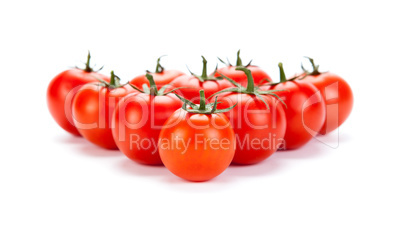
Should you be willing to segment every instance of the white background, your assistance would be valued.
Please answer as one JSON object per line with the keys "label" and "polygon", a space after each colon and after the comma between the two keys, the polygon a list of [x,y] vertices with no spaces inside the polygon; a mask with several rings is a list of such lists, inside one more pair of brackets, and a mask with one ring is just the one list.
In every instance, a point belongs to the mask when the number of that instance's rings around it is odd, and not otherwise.
{"label": "white background", "polygon": [[[277,1],[271,4],[266,1],[125,1],[43,1],[0,1],[0,73],[1,83],[0,144],[0,229],[263,229],[402,229],[401,148],[401,110],[402,18],[399,1]],[[106,151],[88,143],[84,139],[71,136],[58,127],[48,112],[46,102],[46,88],[51,79],[60,72],[85,61],[87,50],[91,50],[94,62],[105,66],[103,73],[108,74],[112,69],[126,81],[154,67],[157,56],[167,54],[162,63],[167,68],[186,71],[186,63],[194,73],[201,70],[201,54],[206,56],[211,71],[217,62],[217,56],[230,58],[234,62],[237,49],[242,49],[242,57],[245,62],[251,59],[278,81],[277,62],[282,61],[288,76],[301,70],[300,63],[305,55],[313,57],[323,70],[329,70],[340,75],[348,81],[354,91],[355,103],[351,116],[339,131],[326,136],[324,142],[337,148],[331,148],[315,139],[299,150],[277,153],[260,164],[244,167],[232,166],[216,179],[203,183],[190,183],[176,177],[163,167],[146,167],[130,161],[117,151]]]}

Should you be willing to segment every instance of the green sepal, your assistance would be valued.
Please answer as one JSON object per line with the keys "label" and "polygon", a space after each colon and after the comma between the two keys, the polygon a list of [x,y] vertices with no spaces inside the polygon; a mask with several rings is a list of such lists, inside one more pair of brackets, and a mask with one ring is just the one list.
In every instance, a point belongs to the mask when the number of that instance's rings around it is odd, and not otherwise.
{"label": "green sepal", "polygon": [[327,72],[320,72],[319,69],[319,65],[316,65],[314,61],[315,60],[309,57],[305,56],[305,58],[308,58],[312,66],[313,70],[310,72],[307,70],[306,69],[301,63],[301,67],[303,71],[304,76],[299,79],[301,80],[308,76],[316,76]]}
{"label": "green sepal", "polygon": [[169,84],[167,84],[163,86],[159,89],[160,94],[164,94],[166,90],[169,86],[172,86]]}
{"label": "green sepal", "polygon": [[[240,57],[240,48],[237,53],[236,66],[237,67],[247,67],[251,65],[252,61],[251,59],[247,65],[243,65],[242,59]],[[227,59],[227,63],[222,60],[222,59],[218,57],[218,60],[227,66],[233,66],[230,62],[228,58]]]}
{"label": "green sepal", "polygon": [[[213,114],[226,112],[230,110],[235,107],[237,103],[234,105],[228,108],[222,109],[217,109],[217,105],[219,102],[217,101],[217,97],[216,97],[214,102],[212,103],[205,104],[205,95],[204,90],[200,90],[200,104],[196,104],[184,98],[177,94],[175,94],[183,103],[182,109],[190,113],[207,114]],[[192,108],[188,108],[187,106],[188,105]]]}
{"label": "green sepal", "polygon": [[268,104],[261,95],[257,93],[257,94],[254,95],[259,98],[265,105],[267,109],[267,110],[271,110],[270,109]]}
{"label": "green sepal", "polygon": [[247,88],[239,84],[231,79],[227,77],[222,74],[220,74],[221,76],[236,86],[236,87],[224,89],[213,94],[208,98],[210,98],[216,95],[229,92],[248,94],[257,96],[266,106],[269,110],[269,106],[261,96],[262,95],[271,95],[277,98],[280,102],[286,106],[285,102],[274,92],[283,91],[281,90],[271,90],[263,91],[259,90],[259,87],[254,85],[254,82],[250,70],[244,67],[237,67],[236,70],[242,71],[246,74],[248,79],[248,83]]}
{"label": "green sepal", "polygon": [[87,59],[86,63],[83,64],[85,64],[85,68],[84,69],[78,68],[80,67],[75,66],[75,68],[80,69],[88,73],[95,72],[97,72],[103,69],[104,66],[100,67],[99,69],[95,70],[94,69],[96,65],[95,64],[92,68],[90,65],[90,60],[91,58],[90,51],[88,51]]}
{"label": "green sepal", "polygon": [[283,64],[281,63],[282,62],[278,63],[278,66],[280,70],[280,81],[275,83],[269,83],[268,85],[274,86],[279,84],[282,83],[290,81],[294,81],[298,79],[300,76],[301,75],[296,75],[295,77],[288,79],[287,79],[283,68]]}
{"label": "green sepal", "polygon": [[187,68],[191,75],[197,78],[200,82],[211,81],[216,81],[221,80],[223,79],[219,77],[215,77],[214,75],[217,71],[218,65],[216,66],[215,70],[212,74],[208,76],[207,73],[207,61],[204,56],[201,56],[203,60],[203,66],[202,73],[201,75],[197,75],[190,70],[188,66],[187,67]]}
{"label": "green sepal", "polygon": [[144,93],[150,95],[150,89],[147,84],[143,83],[145,84],[142,85]]}
{"label": "green sepal", "polygon": [[185,98],[178,95],[178,94],[174,94],[185,104],[189,104],[192,108],[197,109],[200,107],[198,105],[194,103],[189,100],[185,99]]}
{"label": "green sepal", "polygon": [[285,90],[269,90],[267,91],[258,91],[258,94],[263,95],[270,95],[276,97],[285,107],[286,109],[287,107],[286,103],[274,92],[287,91]]}
{"label": "green sepal", "polygon": [[131,84],[129,84],[132,88],[142,93],[155,96],[166,96],[166,95],[175,91],[182,88],[189,88],[187,87],[178,87],[168,91],[169,92],[165,92],[168,87],[172,85],[168,84],[167,84],[163,86],[158,90],[152,75],[148,73],[145,74],[147,75],[145,75],[150,85],[149,87],[145,82],[142,86],[142,90],[135,86]]}
{"label": "green sepal", "polygon": [[111,71],[110,82],[107,82],[102,79],[99,78],[93,75],[90,75],[93,77],[98,80],[101,84],[102,86],[107,87],[111,89],[113,89],[123,87],[128,84],[129,84],[128,82],[124,84],[120,84],[120,78],[116,75],[115,75],[113,70]]}
{"label": "green sepal", "polygon": [[133,85],[129,83],[130,86],[136,90],[142,93],[144,93],[144,91],[140,89],[134,85]]}
{"label": "green sepal", "polygon": [[217,57],[220,62],[227,66],[232,66],[232,65],[227,57],[227,63],[221,59],[222,58]]}
{"label": "green sepal", "polygon": [[[176,88],[175,88],[171,90],[170,90],[167,92],[162,92],[161,95],[166,95],[170,93],[172,93],[177,90],[179,89],[186,88],[190,88],[188,87],[178,87]],[[161,91],[160,89],[159,92]]]}
{"label": "green sepal", "polygon": [[241,85],[235,81],[233,79],[229,78],[221,73],[217,72],[222,76],[219,76],[227,80],[231,83],[237,87],[241,87]]}
{"label": "green sepal", "polygon": [[[160,56],[157,60],[157,64],[155,70],[154,74],[155,73],[160,73],[164,71],[164,68],[160,63],[161,58],[166,56],[168,55],[164,55]],[[147,70],[146,72],[148,73],[152,73],[151,71]]]}
{"label": "green sepal", "polygon": [[217,92],[211,95],[208,99],[219,94],[230,92],[245,93],[245,91],[239,88],[235,87],[231,88],[227,88]]}

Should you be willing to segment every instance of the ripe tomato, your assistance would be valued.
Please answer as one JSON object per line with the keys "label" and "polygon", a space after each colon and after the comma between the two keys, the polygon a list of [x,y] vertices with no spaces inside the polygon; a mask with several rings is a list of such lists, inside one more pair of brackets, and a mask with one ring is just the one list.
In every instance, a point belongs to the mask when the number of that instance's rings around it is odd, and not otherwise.
{"label": "ripe tomato", "polygon": [[[233,130],[227,117],[220,112],[227,110],[216,110],[216,100],[214,104],[205,104],[204,90],[200,90],[200,105],[196,105],[184,99],[185,103],[182,109],[177,110],[166,122],[160,134],[159,141],[159,151],[163,164],[174,174],[184,179],[192,181],[205,181],[214,178],[223,172],[230,164],[233,158],[236,144]],[[192,110],[187,107],[187,103],[191,105]]]}
{"label": "ripe tomato", "polygon": [[192,73],[191,72],[191,76],[185,75],[181,76],[177,78],[171,82],[172,88],[181,88],[175,92],[179,94],[195,103],[199,103],[200,101],[199,96],[199,92],[202,88],[205,92],[205,95],[207,98],[213,94],[223,89],[228,88],[233,86],[229,81],[213,76],[207,76],[207,63],[206,59],[202,56],[203,62],[203,68],[202,75],[198,76]]}
{"label": "ripe tomato", "polygon": [[52,116],[57,123],[61,127],[68,132],[74,135],[80,136],[80,135],[77,129],[74,125],[72,117],[71,107],[73,99],[76,93],[81,86],[88,83],[97,81],[96,77],[103,80],[108,81],[107,77],[101,74],[94,71],[90,66],[90,54],[88,53],[87,61],[85,69],[78,69],[78,68],[67,70],[59,74],[55,77],[51,81],[48,86],[47,93],[47,100],[48,108]]}
{"label": "ripe tomato", "polygon": [[270,89],[275,90],[282,90],[275,93],[280,96],[287,106],[285,110],[286,114],[287,126],[282,149],[295,149],[301,147],[316,135],[323,125],[326,111],[324,102],[316,87],[310,83],[297,81],[294,78],[287,80],[283,68],[282,63],[279,63],[281,81],[279,83],[271,85]]}
{"label": "ripe tomato", "polygon": [[336,129],[346,121],[352,110],[353,104],[353,94],[351,88],[346,81],[339,76],[329,72],[322,73],[318,71],[318,65],[316,66],[313,59],[309,58],[311,63],[313,67],[313,71],[309,73],[305,72],[299,80],[303,82],[308,82],[314,85],[320,92],[324,100],[327,113],[326,114],[325,121],[320,131],[320,134],[326,134]]}
{"label": "ripe tomato", "polygon": [[[160,61],[161,57],[159,59],[158,57],[156,69],[154,73],[152,73],[148,71],[147,72],[152,75],[155,82],[158,88],[159,89],[165,85],[169,84],[171,81],[180,76],[184,75],[184,73],[180,71],[176,70],[166,70],[160,65]],[[150,86],[145,74],[137,76],[130,81],[130,85],[131,84],[141,89],[143,85],[144,84],[145,84],[149,87]]]}
{"label": "ripe tomato", "polygon": [[230,78],[241,85],[245,87],[246,87],[248,82],[246,74],[244,72],[235,70],[237,67],[245,67],[250,70],[254,80],[254,83],[257,85],[264,83],[267,81],[270,82],[272,81],[269,75],[260,68],[258,66],[252,65],[251,66],[251,61],[245,66],[244,66],[240,57],[240,49],[237,53],[237,61],[235,66],[231,65],[230,62],[226,63],[220,59],[219,60],[228,66],[220,68],[216,71],[215,76],[219,77],[221,73],[222,74]]}
{"label": "ripe tomato", "polygon": [[116,105],[121,98],[134,91],[129,85],[122,86],[119,82],[119,78],[111,71],[111,76],[110,83],[103,81],[96,83],[89,83],[81,87],[74,98],[72,108],[74,123],[81,135],[89,141],[101,147],[109,149],[117,149],[117,146],[113,138],[111,128],[111,118]]}
{"label": "ripe tomato", "polygon": [[237,164],[254,164],[262,161],[270,156],[281,146],[286,128],[286,117],[282,106],[280,102],[271,91],[262,91],[254,87],[253,79],[250,70],[244,67],[237,67],[237,70],[244,71],[249,81],[246,89],[238,83],[236,88],[227,89],[220,92],[218,108],[226,107],[237,104],[234,109],[224,113],[230,120],[236,135],[237,146],[233,162]]}
{"label": "ripe tomato", "polygon": [[142,164],[155,165],[162,165],[158,150],[158,137],[164,123],[175,111],[181,107],[182,103],[173,93],[168,92],[164,93],[166,86],[158,90],[151,74],[146,74],[151,90],[147,86],[143,91],[129,94],[121,99],[114,112],[113,117],[114,124],[112,131],[114,139],[118,147],[126,156],[132,160]]}

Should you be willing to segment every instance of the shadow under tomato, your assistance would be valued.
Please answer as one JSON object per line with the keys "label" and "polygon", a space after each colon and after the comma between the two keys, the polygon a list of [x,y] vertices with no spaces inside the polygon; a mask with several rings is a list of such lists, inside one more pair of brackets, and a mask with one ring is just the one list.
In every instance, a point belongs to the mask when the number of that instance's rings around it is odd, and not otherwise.
{"label": "shadow under tomato", "polygon": [[323,157],[330,150],[338,148],[344,141],[351,138],[346,135],[338,135],[338,133],[331,133],[326,135],[319,135],[311,140],[303,146],[297,149],[291,150],[282,150],[275,153],[279,159],[306,159],[310,158]]}
{"label": "shadow under tomato", "polygon": [[268,175],[276,173],[281,170],[282,166],[283,166],[276,158],[275,154],[277,154],[278,153],[274,153],[274,154],[265,160],[256,164],[251,165],[247,165],[231,164],[228,168],[226,174],[227,177],[236,177],[261,176]]}
{"label": "shadow under tomato", "polygon": [[131,176],[140,177],[151,177],[160,181],[167,186],[171,188],[179,191],[202,192],[213,191],[217,189],[223,189],[224,185],[222,188],[218,188],[222,186],[217,186],[215,185],[228,182],[230,179],[224,176],[228,172],[224,172],[219,176],[207,181],[201,182],[191,182],[176,176],[168,170],[165,166],[161,165],[153,166],[155,165],[145,165],[134,162],[127,158],[123,160],[118,162],[117,167],[121,172]]}
{"label": "shadow under tomato", "polygon": [[218,192],[227,190],[229,193],[231,189],[230,185],[234,178],[227,176],[228,172],[226,171],[214,178],[210,180],[198,182],[188,181],[184,179],[180,178],[176,176],[171,173],[164,178],[163,180],[169,188],[173,189],[179,192],[187,192],[204,194],[205,193]]}
{"label": "shadow under tomato", "polygon": [[276,154],[278,159],[303,159],[319,157],[323,152],[323,148],[325,148],[325,146],[317,141],[313,140],[312,140],[305,145],[297,149],[287,150],[281,150],[276,152],[275,154]]}
{"label": "shadow under tomato", "polygon": [[87,141],[85,138],[77,136],[69,135],[64,135],[63,137],[59,138],[57,138],[57,141],[63,143],[67,144],[72,145],[77,148],[77,152],[80,154],[92,157],[121,157],[122,153],[118,150],[113,150],[105,149]]}
{"label": "shadow under tomato", "polygon": [[176,176],[174,174],[170,173],[171,175],[171,177],[167,178],[167,182],[175,184],[187,183],[198,184],[206,184],[204,183],[213,184],[219,184],[226,183],[230,181],[230,178],[226,176],[224,176],[228,173],[226,169],[224,172],[217,176],[209,180],[203,181],[189,181]]}
{"label": "shadow under tomato", "polygon": [[163,165],[145,165],[137,163],[125,157],[122,161],[118,162],[118,167],[122,172],[130,175],[141,176],[162,176],[166,175],[170,173]]}
{"label": "shadow under tomato", "polygon": [[123,154],[118,150],[112,150],[103,148],[95,145],[91,143],[88,142],[84,145],[79,147],[79,150],[81,154],[92,157],[122,157]]}
{"label": "shadow under tomato", "polygon": [[330,133],[325,135],[319,135],[314,138],[319,141],[325,145],[332,148],[336,148],[343,143],[349,142],[353,138],[348,134],[350,133],[342,133],[342,131],[340,130],[335,130]]}
{"label": "shadow under tomato", "polygon": [[76,136],[68,134],[66,134],[62,136],[58,136],[55,138],[57,142],[68,144],[78,144],[87,143],[87,142],[84,138],[80,136]]}
{"label": "shadow under tomato", "polygon": [[[298,160],[315,158],[325,156],[326,149],[330,147],[316,139],[312,139],[306,144],[300,148],[292,150],[283,150],[275,152],[274,154],[265,160],[256,164],[250,165],[243,165],[231,164],[227,170],[226,176],[230,178],[236,177],[261,176],[273,175],[285,170],[292,165],[287,163],[288,160]],[[331,136],[333,142],[335,137]]]}

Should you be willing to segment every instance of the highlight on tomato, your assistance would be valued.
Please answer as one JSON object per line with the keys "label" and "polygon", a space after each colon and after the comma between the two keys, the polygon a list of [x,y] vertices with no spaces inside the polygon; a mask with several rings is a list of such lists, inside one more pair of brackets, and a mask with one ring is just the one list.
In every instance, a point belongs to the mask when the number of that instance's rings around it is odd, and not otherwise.
{"label": "highlight on tomato", "polygon": [[210,75],[207,75],[207,61],[202,55],[203,63],[203,69],[201,75],[196,75],[190,71],[191,75],[184,75],[179,77],[175,79],[170,83],[173,88],[182,88],[179,90],[175,92],[195,103],[200,103],[199,94],[199,90],[204,90],[205,94],[207,98],[214,93],[229,87],[234,87],[231,83],[226,80],[219,77],[214,76],[215,72]]}
{"label": "highlight on tomato", "polygon": [[238,50],[237,54],[237,58],[236,65],[232,65],[229,61],[229,59],[227,63],[222,60],[223,59],[218,58],[222,63],[226,65],[225,67],[220,68],[216,71],[215,76],[219,77],[221,73],[222,74],[238,83],[243,86],[247,88],[248,81],[247,77],[245,73],[241,71],[237,71],[236,68],[241,67],[243,67],[249,69],[253,78],[255,84],[258,85],[265,83],[267,80],[268,82],[272,81],[269,75],[259,67],[254,65],[251,65],[252,60],[248,64],[244,65],[240,57],[240,50]]}
{"label": "highlight on tomato", "polygon": [[91,57],[90,52],[88,52],[86,64],[84,69],[79,69],[78,67],[64,71],[59,74],[52,79],[48,86],[47,91],[47,102],[48,108],[52,116],[59,126],[68,132],[77,136],[81,136],[74,124],[72,117],[72,102],[76,93],[82,85],[92,82],[97,82],[97,78],[108,81],[107,77],[97,72],[103,68],[94,71],[94,67],[90,67],[90,61]]}
{"label": "highlight on tomato", "polygon": [[152,165],[162,165],[158,149],[158,140],[160,132],[164,123],[177,109],[181,108],[182,104],[181,100],[172,93],[175,89],[170,91],[166,91],[168,84],[158,89],[153,76],[147,73],[146,75],[149,87],[145,83],[140,89],[133,85],[137,92],[129,94],[120,100],[113,115],[113,124],[112,131],[114,139],[119,149],[130,159],[141,164]]}
{"label": "highlight on tomato", "polygon": [[112,115],[119,100],[135,90],[127,84],[120,84],[120,78],[111,71],[110,81],[109,83],[99,78],[97,83],[89,83],[81,87],[74,98],[72,108],[74,123],[81,135],[90,142],[107,149],[117,149],[117,146],[113,138],[111,129],[112,121]]}
{"label": "highlight on tomato", "polygon": [[248,83],[246,88],[233,80],[223,75],[222,76],[233,83],[235,87],[223,90],[217,93],[219,96],[219,101],[218,108],[223,108],[238,104],[233,110],[227,111],[224,114],[229,118],[236,136],[236,141],[237,145],[235,154],[233,159],[233,163],[246,165],[261,162],[269,157],[281,147],[285,133],[286,127],[286,118],[281,99],[276,95],[277,91],[267,90],[262,90],[255,86],[251,71],[244,67],[237,67],[235,70],[241,72],[247,76]]}
{"label": "highlight on tomato", "polygon": [[320,134],[326,134],[336,129],[346,121],[352,110],[353,104],[353,94],[351,88],[347,82],[342,78],[334,73],[326,72],[320,72],[318,69],[320,65],[315,65],[314,60],[311,58],[307,57],[312,65],[313,69],[311,72],[307,71],[302,65],[304,72],[299,80],[304,82],[308,82],[314,85],[320,92],[324,100],[327,113],[326,114],[325,121],[320,131]]}
{"label": "highlight on tomato", "polygon": [[223,113],[233,108],[236,105],[223,109],[217,109],[217,99],[212,103],[206,103],[204,90],[200,90],[200,103],[196,104],[188,100],[178,96],[184,103],[181,109],[178,109],[166,122],[159,136],[159,151],[161,159],[167,169],[177,176],[190,181],[204,181],[212,179],[222,173],[230,164],[233,158],[236,146],[235,135],[229,120]]}
{"label": "highlight on tomato", "polygon": [[[158,89],[168,84],[175,79],[180,76],[185,75],[183,72],[176,70],[166,70],[160,63],[160,59],[164,56],[162,56],[157,59],[157,63],[155,72],[153,72],[147,71],[147,74],[151,74]],[[145,83],[148,87],[150,87],[149,82],[145,74],[134,77],[129,83],[141,89]]]}
{"label": "highlight on tomato", "polygon": [[280,72],[280,81],[277,83],[272,83],[268,89],[277,90],[276,94],[286,103],[287,107],[285,110],[287,126],[282,150],[289,149],[297,149],[304,145],[314,137],[320,130],[324,122],[326,113],[324,100],[316,87],[310,83],[301,81],[296,81],[297,76],[287,80],[283,67],[283,63],[279,63],[278,65]]}

